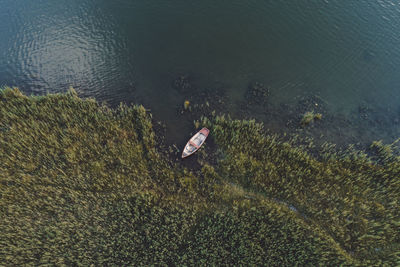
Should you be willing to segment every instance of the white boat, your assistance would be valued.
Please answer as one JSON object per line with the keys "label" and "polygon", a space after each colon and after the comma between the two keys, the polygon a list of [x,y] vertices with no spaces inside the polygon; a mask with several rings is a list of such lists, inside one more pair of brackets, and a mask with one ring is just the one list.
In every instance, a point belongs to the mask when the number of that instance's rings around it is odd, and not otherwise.
{"label": "white boat", "polygon": [[187,143],[184,149],[182,155],[182,159],[191,155],[195,152],[202,146],[206,139],[209,133],[209,131],[207,128],[203,128],[193,136]]}

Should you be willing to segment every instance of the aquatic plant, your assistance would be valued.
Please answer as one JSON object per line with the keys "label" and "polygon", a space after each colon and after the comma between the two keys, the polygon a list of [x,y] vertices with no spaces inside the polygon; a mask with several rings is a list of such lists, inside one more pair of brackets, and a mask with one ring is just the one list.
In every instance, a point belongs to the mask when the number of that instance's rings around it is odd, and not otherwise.
{"label": "aquatic plant", "polygon": [[389,146],[376,142],[371,147],[370,156],[360,151],[350,150],[337,153],[326,144],[319,159],[314,158],[301,147],[295,147],[295,140],[283,142],[278,136],[265,134],[262,124],[251,121],[239,121],[223,116],[202,119],[199,123],[211,129],[211,136],[218,145],[218,164],[208,163],[207,148],[202,153],[200,170],[192,171],[171,162],[158,147],[150,114],[141,106],[127,106],[122,104],[114,110],[91,99],[80,99],[73,90],[66,94],[54,94],[43,96],[25,96],[17,88],[0,90],[0,233],[0,256],[4,265],[191,265],[195,264],[224,265],[232,264],[255,265],[394,265],[399,262],[399,187],[400,161],[394,145]]}
{"label": "aquatic plant", "polygon": [[322,118],[322,114],[320,113],[314,113],[313,111],[309,111],[305,113],[304,113],[301,119],[300,123],[302,126],[306,126],[315,121],[316,120],[321,120]]}
{"label": "aquatic plant", "polygon": [[179,91],[181,93],[183,93],[191,90],[192,87],[190,79],[191,78],[186,75],[182,75],[178,77],[172,82],[172,87]]}
{"label": "aquatic plant", "polygon": [[187,110],[189,108],[190,102],[187,100],[185,100],[184,103],[184,109]]}
{"label": "aquatic plant", "polygon": [[322,118],[322,114],[320,113],[316,113],[314,116],[314,120],[321,120]]}
{"label": "aquatic plant", "polygon": [[246,98],[250,105],[258,104],[259,105],[263,105],[267,104],[268,100],[269,100],[270,92],[268,88],[263,84],[259,82],[254,82],[249,85],[247,90],[246,93]]}

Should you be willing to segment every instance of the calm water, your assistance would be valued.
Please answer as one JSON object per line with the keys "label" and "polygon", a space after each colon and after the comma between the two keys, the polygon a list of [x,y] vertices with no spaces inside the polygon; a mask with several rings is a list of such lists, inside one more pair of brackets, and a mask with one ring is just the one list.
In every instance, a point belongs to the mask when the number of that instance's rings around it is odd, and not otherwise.
{"label": "calm water", "polygon": [[223,1],[145,0],[141,1],[125,0],[104,1],[84,0],[39,0],[35,1],[15,0],[0,0],[0,85],[18,86],[27,93],[63,92],[73,85],[81,96],[90,96],[113,103],[121,101],[143,103],[150,108],[157,119],[162,120],[180,130],[176,109],[183,99],[171,86],[171,81],[179,75],[188,73],[195,77],[198,90],[218,84],[224,84],[232,103],[241,99],[250,81],[261,81],[271,88],[274,103],[292,103],[296,96],[306,93],[318,93],[336,112],[350,112],[365,102],[396,109],[400,108],[400,4],[396,1],[285,1],[238,0]]}

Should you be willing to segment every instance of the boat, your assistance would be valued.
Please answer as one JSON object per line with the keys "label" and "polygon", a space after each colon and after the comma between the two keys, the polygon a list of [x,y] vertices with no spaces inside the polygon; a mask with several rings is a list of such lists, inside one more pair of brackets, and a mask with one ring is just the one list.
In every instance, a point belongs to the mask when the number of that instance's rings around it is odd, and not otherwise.
{"label": "boat", "polygon": [[203,128],[193,136],[187,143],[182,153],[182,158],[185,158],[193,154],[194,153],[202,146],[206,139],[209,133],[209,131],[207,128]]}

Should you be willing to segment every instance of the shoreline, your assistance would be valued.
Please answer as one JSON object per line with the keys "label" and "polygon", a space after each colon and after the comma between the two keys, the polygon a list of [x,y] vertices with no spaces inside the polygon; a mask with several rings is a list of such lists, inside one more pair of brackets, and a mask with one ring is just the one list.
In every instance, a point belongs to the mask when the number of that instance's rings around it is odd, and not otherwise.
{"label": "shoreline", "polygon": [[[202,116],[211,117],[218,115],[229,115],[232,119],[247,120],[255,120],[262,123],[269,134],[277,134],[284,138],[288,137],[299,136],[303,139],[312,139],[315,146],[320,146],[325,143],[334,144],[339,151],[353,146],[361,150],[367,150],[373,142],[381,140],[385,143],[391,143],[400,137],[400,106],[398,111],[384,108],[364,103],[347,115],[337,113],[333,111],[329,104],[317,95],[309,94],[298,96],[294,104],[289,105],[282,103],[278,105],[272,103],[273,98],[267,85],[257,82],[250,83],[242,101],[232,104],[223,86],[202,90],[193,90],[196,86],[189,76],[182,75],[172,82],[172,88],[179,93],[182,103],[176,107],[176,116],[189,132],[184,132],[179,136],[172,136],[166,139],[169,146],[183,146],[186,142],[182,136],[191,137],[197,130],[196,124]],[[310,113],[319,114],[319,119],[313,119],[305,124],[301,120]],[[171,132],[164,120],[159,122],[165,126],[164,134]],[[185,101],[189,102],[185,108]],[[197,92],[192,94],[191,90]],[[173,142],[177,139],[179,143]]]}

